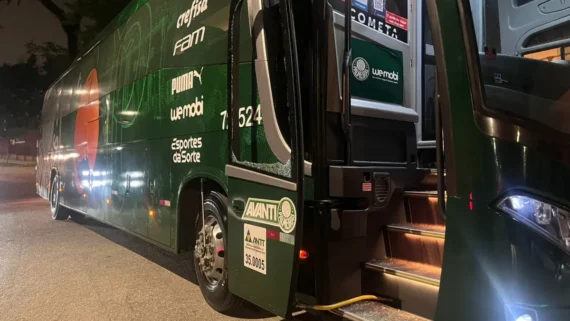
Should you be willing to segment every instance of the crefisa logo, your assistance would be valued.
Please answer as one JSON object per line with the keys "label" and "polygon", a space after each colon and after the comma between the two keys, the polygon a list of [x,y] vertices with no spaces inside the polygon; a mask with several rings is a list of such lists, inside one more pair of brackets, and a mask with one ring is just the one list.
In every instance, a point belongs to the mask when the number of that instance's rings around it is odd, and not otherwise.
{"label": "crefisa logo", "polygon": [[355,78],[360,81],[364,81],[368,78],[370,74],[370,70],[368,62],[363,58],[362,57],[358,57],[356,58],[355,58],[352,64],[352,71]]}

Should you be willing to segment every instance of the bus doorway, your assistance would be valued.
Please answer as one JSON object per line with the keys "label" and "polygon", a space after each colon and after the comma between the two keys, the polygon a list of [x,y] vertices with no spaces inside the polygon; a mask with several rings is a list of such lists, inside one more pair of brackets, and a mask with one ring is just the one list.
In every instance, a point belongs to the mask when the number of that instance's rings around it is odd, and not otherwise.
{"label": "bus doorway", "polygon": [[[416,142],[418,150],[418,162],[421,167],[435,168],[435,57],[430,25],[424,0],[394,0],[372,1],[361,0],[353,2],[351,17],[354,24],[352,31],[353,42],[352,47],[354,58],[352,69],[358,72],[351,76],[351,93],[352,111],[354,115],[373,114],[382,119],[402,121],[413,123],[415,127]],[[342,41],[344,32],[343,1],[334,0],[330,2],[334,10],[333,16],[336,57],[336,68],[340,71],[342,67],[343,53]],[[335,110],[331,103],[328,110]],[[339,81],[342,75],[338,72]],[[366,68],[370,69],[367,75]],[[384,77],[385,74],[392,77]]]}

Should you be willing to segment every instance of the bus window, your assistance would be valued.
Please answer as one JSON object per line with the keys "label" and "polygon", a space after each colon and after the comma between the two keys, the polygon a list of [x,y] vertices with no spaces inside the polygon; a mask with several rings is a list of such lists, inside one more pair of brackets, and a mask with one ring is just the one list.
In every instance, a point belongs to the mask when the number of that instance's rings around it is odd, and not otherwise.
{"label": "bus window", "polygon": [[553,48],[555,49],[550,49],[538,52],[527,54],[523,56],[526,58],[545,61],[552,61],[563,60],[562,57],[562,48]]}
{"label": "bus window", "polygon": [[527,48],[538,46],[551,44],[557,41],[562,41],[566,40],[570,38],[570,22],[565,22],[567,23],[562,23],[555,26],[535,33],[524,41],[524,47]]}
{"label": "bus window", "polygon": [[288,117],[289,115],[289,109],[286,103],[287,95],[287,80],[284,61],[285,59],[285,53],[283,49],[283,35],[280,24],[281,20],[278,1],[271,1],[272,3],[263,12],[263,16],[266,35],[268,60],[269,60],[269,70],[271,82],[271,89],[273,97],[273,103],[281,133],[286,142],[290,145],[290,134]]}
{"label": "bus window", "polygon": [[[479,56],[483,82],[484,108],[502,113],[506,117],[515,116],[528,127],[538,127],[565,134],[570,134],[570,126],[567,121],[570,114],[570,100],[568,93],[570,86],[570,61],[566,61],[566,48],[570,43],[570,31],[567,11],[556,11],[540,0],[533,0],[523,7],[516,7],[510,1],[491,0],[483,4],[485,33],[480,36],[478,43],[483,44]],[[526,10],[534,5],[539,10]]]}
{"label": "bus window", "polygon": [[[232,144],[233,154],[233,162],[241,166],[256,169],[274,175],[291,179],[291,171],[290,152],[286,152],[276,156],[272,143],[276,140],[281,143],[285,143],[290,147],[289,109],[287,103],[287,76],[284,63],[285,55],[283,48],[283,34],[281,30],[279,5],[279,1],[270,1],[262,11],[265,36],[264,48],[267,56],[267,69],[263,70],[263,63],[250,58],[248,62],[240,65],[240,79],[251,79],[251,81],[244,81],[239,84],[239,97],[240,107],[238,111],[233,111],[234,116],[233,126],[239,126],[239,138],[234,137],[235,141],[239,140],[239,146]],[[240,46],[247,46],[248,51],[252,52],[256,48],[250,43],[246,45],[241,39],[249,37],[250,28],[240,28]],[[241,21],[248,21],[247,6],[242,6]],[[275,115],[266,115],[262,110],[272,111]],[[268,75],[270,79],[256,79]],[[271,127],[275,132],[269,132],[265,129]],[[240,61],[244,61],[241,57],[242,50],[240,47]],[[254,57],[254,55],[246,54],[246,56]],[[264,88],[263,84],[270,84]],[[254,31],[254,37],[258,36]],[[264,109],[271,106],[274,108]],[[253,30],[257,30],[254,26]]]}

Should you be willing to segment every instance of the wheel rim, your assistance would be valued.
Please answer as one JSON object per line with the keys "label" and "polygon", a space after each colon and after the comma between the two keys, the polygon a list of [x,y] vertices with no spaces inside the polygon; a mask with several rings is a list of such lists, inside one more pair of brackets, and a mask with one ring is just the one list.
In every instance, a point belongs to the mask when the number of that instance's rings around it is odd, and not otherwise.
{"label": "wheel rim", "polygon": [[225,274],[225,267],[224,263],[225,259],[224,243],[223,232],[217,219],[212,215],[208,215],[205,219],[204,225],[196,237],[195,258],[198,264],[201,273],[206,281],[208,287],[213,288],[217,286],[222,281]]}
{"label": "wheel rim", "polygon": [[59,194],[59,190],[56,187],[56,185],[55,180],[54,183],[52,185],[51,192],[50,205],[52,216],[52,218],[55,218],[56,211],[58,203]]}

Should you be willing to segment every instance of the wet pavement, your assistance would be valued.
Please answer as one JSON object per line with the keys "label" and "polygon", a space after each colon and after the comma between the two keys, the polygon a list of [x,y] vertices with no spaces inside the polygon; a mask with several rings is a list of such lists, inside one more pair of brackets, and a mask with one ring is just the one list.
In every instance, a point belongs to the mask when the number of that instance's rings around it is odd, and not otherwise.
{"label": "wet pavement", "polygon": [[236,318],[217,313],[206,304],[194,279],[190,276],[187,268],[190,263],[188,255],[179,256],[149,244],[126,233],[92,220],[79,224],[72,221],[51,221],[48,203],[35,195],[34,167],[4,167],[0,166],[0,320],[188,320],[280,320],[259,309],[253,309]]}

